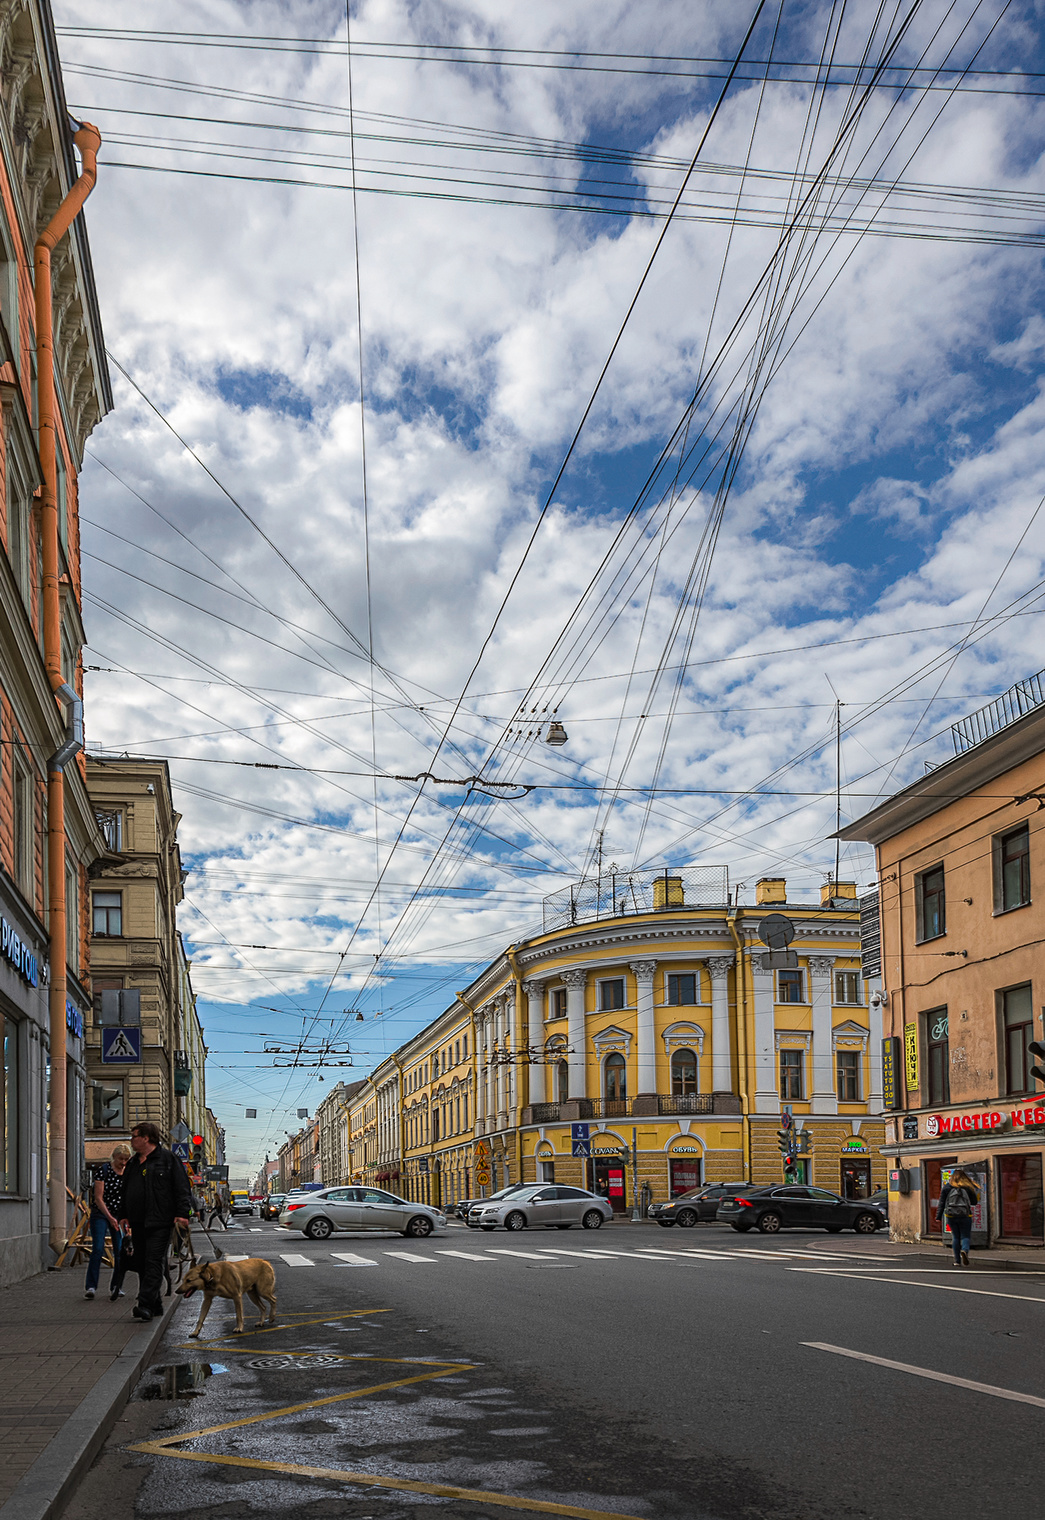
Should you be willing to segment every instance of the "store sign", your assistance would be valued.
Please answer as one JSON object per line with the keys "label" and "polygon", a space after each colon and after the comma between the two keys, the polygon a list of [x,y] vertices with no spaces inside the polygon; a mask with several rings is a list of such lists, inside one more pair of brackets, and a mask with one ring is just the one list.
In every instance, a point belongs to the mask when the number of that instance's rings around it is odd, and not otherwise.
{"label": "store sign", "polygon": [[[924,1120],[926,1137],[932,1138],[963,1133],[989,1133],[1006,1127],[1006,1115],[999,1111],[943,1115],[927,1115]],[[1009,1111],[1008,1122],[1012,1130],[1041,1125],[1045,1127],[1045,1107],[1033,1106]]]}
{"label": "store sign", "polygon": [[906,1086],[908,1091],[915,1091],[919,1090],[917,1024],[911,1023],[905,1025],[904,1036],[904,1045]]}
{"label": "store sign", "polygon": [[83,1014],[75,1004],[67,999],[66,1006],[66,1026],[69,1032],[78,1038],[82,1038],[84,1031]]}
{"label": "store sign", "polygon": [[37,957],[29,945],[22,941],[14,928],[0,916],[0,954],[11,963],[25,982],[33,988],[39,985],[39,966]]}
{"label": "store sign", "polygon": [[868,1149],[866,1141],[859,1137],[855,1136],[850,1136],[844,1142],[841,1148],[843,1154],[866,1154]]}
{"label": "store sign", "polygon": [[882,1040],[883,1103],[885,1109],[896,1110],[902,1106],[900,1083],[901,1071],[901,1042],[898,1036],[889,1036]]}
{"label": "store sign", "polygon": [[701,1152],[699,1147],[695,1145],[686,1143],[673,1143],[670,1148],[670,1152],[672,1156],[683,1155],[699,1155]]}

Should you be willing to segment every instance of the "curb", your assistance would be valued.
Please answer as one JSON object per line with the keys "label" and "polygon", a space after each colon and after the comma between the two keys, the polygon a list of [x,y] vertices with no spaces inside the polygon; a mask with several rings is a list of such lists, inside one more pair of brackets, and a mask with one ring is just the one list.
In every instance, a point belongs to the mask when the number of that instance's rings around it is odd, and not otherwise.
{"label": "curb", "polygon": [[0,1509],[0,1520],[53,1520],[61,1511],[84,1473],[95,1459],[167,1329],[181,1300],[173,1296],[162,1317],[135,1334],[124,1352],[114,1360],[26,1472]]}

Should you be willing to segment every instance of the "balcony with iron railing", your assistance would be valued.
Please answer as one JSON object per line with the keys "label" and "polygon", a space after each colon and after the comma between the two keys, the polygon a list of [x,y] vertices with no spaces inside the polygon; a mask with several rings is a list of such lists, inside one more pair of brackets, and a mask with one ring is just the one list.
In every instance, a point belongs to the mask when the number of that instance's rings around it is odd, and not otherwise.
{"label": "balcony with iron railing", "polygon": [[556,1103],[533,1104],[523,1110],[523,1124],[527,1125],[670,1116],[709,1115],[741,1115],[742,1107],[740,1097],[732,1093],[711,1093],[664,1095],[641,1095],[634,1099],[571,1099]]}

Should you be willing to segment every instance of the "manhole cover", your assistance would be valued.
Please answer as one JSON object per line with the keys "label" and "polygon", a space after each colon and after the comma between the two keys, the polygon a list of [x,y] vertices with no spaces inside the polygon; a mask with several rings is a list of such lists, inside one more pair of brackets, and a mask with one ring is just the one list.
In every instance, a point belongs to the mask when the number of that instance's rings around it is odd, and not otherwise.
{"label": "manhole cover", "polygon": [[248,1366],[261,1370],[308,1370],[342,1363],[347,1359],[337,1355],[314,1354],[300,1357],[273,1356],[256,1358],[249,1362]]}

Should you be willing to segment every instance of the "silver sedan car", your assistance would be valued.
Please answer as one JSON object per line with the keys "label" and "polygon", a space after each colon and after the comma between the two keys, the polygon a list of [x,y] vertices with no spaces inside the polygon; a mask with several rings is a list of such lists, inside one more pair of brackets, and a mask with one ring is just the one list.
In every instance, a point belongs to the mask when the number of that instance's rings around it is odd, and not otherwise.
{"label": "silver sedan car", "polygon": [[360,1186],[328,1188],[285,1201],[279,1217],[279,1228],[300,1231],[312,1240],[326,1239],[336,1231],[363,1232],[369,1231],[398,1232],[408,1237],[421,1238],[446,1228],[446,1217],[440,1210],[424,1204],[412,1203],[382,1189]]}
{"label": "silver sedan car", "polygon": [[612,1208],[604,1198],[580,1188],[558,1185],[538,1184],[522,1188],[507,1197],[489,1200],[471,1213],[469,1223],[476,1221],[480,1230],[491,1231],[502,1225],[506,1230],[514,1231],[541,1226],[565,1230],[578,1223],[587,1229],[597,1229],[612,1216]]}

